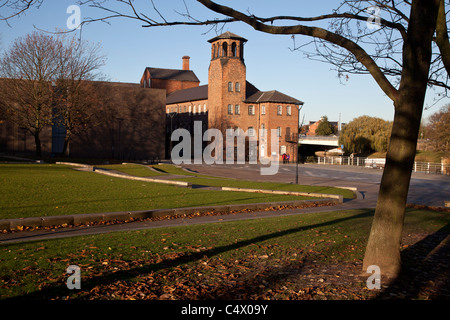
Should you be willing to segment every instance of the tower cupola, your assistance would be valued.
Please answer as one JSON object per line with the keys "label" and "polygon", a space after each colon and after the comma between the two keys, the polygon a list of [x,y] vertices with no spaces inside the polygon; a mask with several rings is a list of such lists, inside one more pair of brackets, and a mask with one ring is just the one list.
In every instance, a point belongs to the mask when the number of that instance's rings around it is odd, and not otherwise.
{"label": "tower cupola", "polygon": [[244,45],[248,40],[230,32],[226,32],[209,40],[211,44],[211,60],[222,58],[233,58],[237,59],[244,60],[244,55],[243,48],[244,50]]}

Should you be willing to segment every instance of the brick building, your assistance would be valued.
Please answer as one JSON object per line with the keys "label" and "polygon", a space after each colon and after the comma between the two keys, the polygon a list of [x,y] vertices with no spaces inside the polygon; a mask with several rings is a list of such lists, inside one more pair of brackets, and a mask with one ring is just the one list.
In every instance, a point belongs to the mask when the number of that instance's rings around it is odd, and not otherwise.
{"label": "brick building", "polygon": [[[298,115],[298,108],[303,102],[275,90],[269,91],[261,91],[247,81],[244,59],[244,46],[247,40],[229,31],[207,41],[211,44],[211,59],[208,74],[208,84],[200,86],[197,78],[193,72],[189,70],[189,57],[183,57],[183,66],[181,70],[151,68],[146,68],[142,77],[141,86],[152,88],[163,88],[167,89],[166,110],[166,138],[167,144],[166,157],[171,153],[170,136],[175,129],[182,128],[186,129],[193,133],[194,121],[201,121],[203,131],[210,128],[220,129],[225,137],[226,129],[242,129],[249,136],[254,136],[259,144],[260,130],[267,129],[267,145],[258,149],[258,158],[274,156],[281,158],[282,153],[290,154],[290,158],[295,161],[297,141]],[[271,141],[271,129],[275,129],[279,145],[279,150],[272,150]],[[246,160],[250,156],[246,147]],[[236,150],[237,146],[230,146]],[[224,154],[225,158],[227,153],[225,149]]]}
{"label": "brick building", "polygon": [[[89,158],[117,159],[124,160],[151,160],[164,158],[165,138],[165,91],[161,89],[144,89],[137,83],[99,82],[101,81],[91,82],[99,102],[95,109],[95,116],[90,126],[77,135],[73,136],[70,149],[70,157]],[[6,153],[18,155],[34,154],[35,150],[34,138],[31,133],[0,115],[0,153]],[[54,156],[59,157],[62,153],[66,132],[65,128],[55,123],[44,128],[40,135],[42,151],[44,157]]]}

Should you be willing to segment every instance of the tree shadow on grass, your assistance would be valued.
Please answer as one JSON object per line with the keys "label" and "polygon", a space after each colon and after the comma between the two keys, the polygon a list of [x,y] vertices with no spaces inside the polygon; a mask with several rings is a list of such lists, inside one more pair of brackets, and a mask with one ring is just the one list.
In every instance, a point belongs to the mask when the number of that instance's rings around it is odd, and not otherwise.
{"label": "tree shadow on grass", "polygon": [[432,234],[431,234],[401,252],[402,265],[402,269],[399,276],[390,283],[389,287],[383,290],[377,295],[376,299],[441,299],[450,300],[450,223],[445,226]]}
{"label": "tree shadow on grass", "polygon": [[[249,239],[199,252],[189,253],[178,257],[174,259],[167,259],[160,262],[126,270],[121,270],[113,273],[97,276],[87,279],[82,279],[82,292],[88,292],[97,286],[106,286],[120,280],[121,281],[131,280],[137,276],[172,268],[188,263],[200,260],[206,257],[210,258],[226,252],[236,250],[250,245],[288,235],[305,231],[312,229],[319,228],[355,219],[369,217],[373,216],[373,210],[366,210],[358,214],[325,222],[299,227],[293,228],[286,230],[263,235]],[[10,299],[16,299],[45,300],[69,295],[72,293],[67,287],[65,283],[54,285],[34,292]]]}

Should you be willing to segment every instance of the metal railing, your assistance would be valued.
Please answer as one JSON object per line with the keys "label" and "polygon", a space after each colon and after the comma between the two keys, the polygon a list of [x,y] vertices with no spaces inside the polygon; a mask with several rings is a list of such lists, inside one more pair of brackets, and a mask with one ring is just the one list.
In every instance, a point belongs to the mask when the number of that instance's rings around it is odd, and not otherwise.
{"label": "metal railing", "polygon": [[[308,157],[307,162],[311,163],[324,164],[339,165],[358,166],[367,167],[365,168],[383,169],[385,164],[385,159],[383,158],[350,157],[346,156],[339,156],[335,157]],[[437,174],[450,175],[450,164],[425,162],[414,162],[412,172],[421,172],[431,174]]]}

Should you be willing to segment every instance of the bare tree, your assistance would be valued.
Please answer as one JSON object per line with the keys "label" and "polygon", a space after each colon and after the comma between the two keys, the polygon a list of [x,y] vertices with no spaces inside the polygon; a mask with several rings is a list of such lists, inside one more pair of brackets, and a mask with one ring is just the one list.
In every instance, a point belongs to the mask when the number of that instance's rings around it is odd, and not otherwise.
{"label": "bare tree", "polygon": [[431,115],[428,120],[428,124],[426,127],[426,135],[427,139],[431,140],[432,145],[434,150],[441,151],[449,153],[450,151],[450,104],[447,104],[438,111]]}
{"label": "bare tree", "polygon": [[3,109],[7,119],[30,132],[34,137],[36,148],[36,157],[42,157],[40,135],[44,127],[49,126],[52,122],[52,108],[54,100],[54,95],[53,82],[57,75],[58,71],[58,66],[56,57],[59,45],[57,39],[35,32],[23,38],[18,38],[6,52],[2,58],[0,64],[0,76],[3,77],[0,89],[0,107]]}
{"label": "bare tree", "polygon": [[36,156],[42,157],[40,135],[43,129],[49,125],[56,124],[65,128],[66,132],[64,152],[69,151],[68,147],[72,136],[87,128],[94,115],[93,103],[98,105],[95,96],[95,90],[91,89],[89,81],[98,78],[97,70],[104,64],[104,57],[99,54],[99,47],[84,42],[80,42],[74,38],[66,38],[62,35],[58,36],[53,36],[39,32],[34,32],[25,37],[17,39],[1,59],[0,76],[4,78],[0,91],[0,105],[9,120],[30,132],[34,137],[36,148]]}
{"label": "bare tree", "polygon": [[3,14],[0,14],[0,20],[6,21],[8,24],[8,20],[9,20],[15,17],[18,17],[24,13],[28,10],[34,7],[39,8],[43,1],[44,0],[0,0],[0,10],[2,10]]}
{"label": "bare tree", "polygon": [[66,157],[70,155],[70,143],[73,137],[97,122],[98,110],[100,103],[95,88],[93,88],[91,81],[99,79],[101,75],[98,70],[105,64],[105,57],[100,54],[100,49],[99,45],[92,45],[85,41],[80,41],[74,37],[70,38],[62,36],[61,41],[62,46],[58,53],[58,74],[55,82],[58,93],[55,105],[55,123],[65,129],[66,133],[64,142],[63,153]]}
{"label": "bare tree", "polygon": [[[407,197],[427,86],[432,85],[443,89],[443,95],[447,95],[450,64],[450,44],[448,39],[447,16],[444,0],[373,0],[369,1],[353,0],[342,1],[331,13],[311,17],[287,16],[258,17],[248,9],[246,13],[210,0],[196,0],[213,13],[220,15],[220,18],[200,19],[193,17],[184,1],[185,9],[179,21],[168,21],[151,0],[152,7],[145,3],[144,12],[137,8],[132,0],[117,0],[122,6],[113,6],[111,1],[101,1],[87,0],[80,3],[101,9],[107,15],[85,20],[82,24],[98,21],[107,21],[117,18],[127,18],[141,21],[144,27],[154,27],[180,25],[212,26],[217,28],[231,22],[242,22],[261,32],[279,35],[306,36],[314,51],[310,58],[317,58],[335,66],[340,75],[351,73],[361,73],[370,74],[384,93],[393,101],[395,112],[387,157],[379,192],[375,215],[367,247],[363,265],[365,271],[369,265],[378,265],[385,276],[397,276],[401,270],[400,245]],[[367,8],[383,11],[384,18],[371,14],[369,21],[374,29],[364,27],[368,18]],[[325,28],[313,24],[329,22],[329,27]],[[303,49],[303,45],[295,48]]]}

